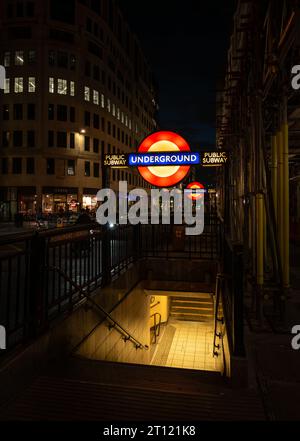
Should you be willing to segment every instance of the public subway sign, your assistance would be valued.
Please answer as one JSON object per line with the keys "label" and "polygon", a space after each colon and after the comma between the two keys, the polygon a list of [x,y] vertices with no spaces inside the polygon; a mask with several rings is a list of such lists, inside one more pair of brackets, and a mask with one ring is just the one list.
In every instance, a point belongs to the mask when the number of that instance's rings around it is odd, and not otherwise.
{"label": "public subway sign", "polygon": [[213,151],[209,152],[206,152],[202,153],[202,165],[205,167],[212,167],[221,166],[225,165],[228,161],[228,156],[227,152],[223,151]]}
{"label": "public subway sign", "polygon": [[145,138],[140,145],[137,154],[133,154],[129,155],[129,165],[138,167],[138,171],[145,181],[156,187],[170,187],[176,185],[186,177],[190,170],[191,165],[200,164],[200,159],[199,154],[191,152],[189,144],[179,135],[173,132],[167,131],[160,131],[152,134]]}
{"label": "public subway sign", "polygon": [[104,156],[103,163],[105,167],[116,168],[127,168],[128,166],[128,155],[126,154],[105,154]]}

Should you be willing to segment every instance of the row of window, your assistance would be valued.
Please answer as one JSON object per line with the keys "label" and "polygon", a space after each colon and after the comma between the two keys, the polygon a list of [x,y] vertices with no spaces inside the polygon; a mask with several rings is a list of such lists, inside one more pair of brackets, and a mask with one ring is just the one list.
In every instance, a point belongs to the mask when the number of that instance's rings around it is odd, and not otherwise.
{"label": "row of window", "polygon": [[[24,172],[29,175],[35,174],[35,158],[21,158],[12,158],[11,165],[11,172],[8,158],[2,158],[1,165],[1,172],[4,176],[10,173],[15,174],[21,174]],[[142,186],[151,187],[143,181],[140,176],[131,173],[124,170],[117,169],[113,169],[111,176],[112,181],[127,181],[129,185]],[[100,177],[100,164],[97,162],[84,161],[84,176],[98,178]],[[64,172],[66,176],[76,176],[76,160],[72,159],[65,160],[65,168]],[[56,163],[55,158],[47,158],[45,164],[45,171],[47,175],[55,175],[56,171]]]}
{"label": "row of window", "polygon": [[7,18],[11,19],[11,18],[15,17],[19,18],[28,17],[34,17],[35,13],[35,5],[33,1],[18,1],[14,3],[10,1],[7,5],[7,11],[6,9]]}
{"label": "row of window", "polygon": [[[84,86],[84,100],[87,102],[92,102],[96,105],[101,105],[102,109],[106,107],[107,112],[112,114],[113,118],[114,117],[131,130],[132,130],[132,120],[128,117],[129,116],[122,111],[117,107],[115,103],[112,103],[111,98],[107,98],[105,103],[105,98],[104,94],[100,93],[96,90],[94,90],[87,86]],[[138,131],[138,127],[136,125],[136,132]]]}
{"label": "row of window", "polygon": [[11,138],[13,147],[24,147],[25,145],[28,147],[33,148],[36,146],[35,131],[31,130],[24,132],[20,130],[16,130],[12,132],[6,131],[2,131],[2,147],[9,147],[11,143]]}
{"label": "row of window", "polygon": [[[11,145],[14,147],[28,147],[32,148],[36,147],[36,135],[34,130],[23,131],[19,130],[10,131],[4,130],[2,133],[2,147],[10,147]],[[69,133],[69,137],[67,131],[58,131],[48,130],[48,147],[52,148],[56,147],[63,148],[68,148],[75,149],[75,145],[76,133]],[[92,138],[89,136],[84,136],[84,151],[88,152],[93,151],[93,153],[99,153],[100,149],[100,140],[97,138]],[[122,138],[121,136],[122,143],[130,147],[133,139],[122,131]],[[14,112],[15,119],[21,119],[22,111],[20,105],[16,105]],[[108,143],[108,153],[111,153],[111,145]],[[104,148],[104,141],[102,141],[101,147]],[[115,147],[113,147],[112,152],[116,153]],[[119,131],[117,135],[121,135]],[[6,110],[5,112],[5,118],[6,116]]]}
{"label": "row of window", "polygon": [[[89,86],[85,86],[84,91],[84,100],[87,102],[94,102],[92,103],[106,109],[108,113],[110,113],[130,130],[132,130],[132,120],[118,107],[107,98],[105,104],[105,95],[96,90],[92,90]],[[14,93],[23,93],[27,83],[27,91],[30,93],[36,93],[36,78],[34,77],[25,78],[21,77],[17,77],[13,79],[7,78],[5,81],[5,86],[4,93],[9,95],[13,83],[13,87]],[[53,77],[49,77],[49,93],[53,94],[56,93],[62,95],[66,95],[75,96],[75,81],[68,81],[64,79],[57,79],[57,82]],[[149,121],[143,118],[144,123],[150,130],[151,126]],[[135,132],[139,134],[139,128],[137,123],[134,128]]]}
{"label": "row of window", "polygon": [[8,51],[4,53],[3,62],[4,67],[9,67],[13,64],[16,66],[22,66],[26,63],[29,65],[34,65],[36,62],[36,51],[34,50],[22,51],[24,50],[17,50],[19,51],[12,52]]}
{"label": "row of window", "polygon": [[13,79],[7,78],[6,77],[5,84],[4,93],[8,95],[11,91],[11,87],[13,86],[13,89],[14,93],[21,93],[25,92],[34,93],[36,92],[36,78],[34,77],[25,78],[21,77],[17,77]]}
{"label": "row of window", "polygon": [[[23,168],[23,162],[22,158],[12,158],[12,167],[11,172],[14,174],[22,174]],[[26,158],[26,173],[31,175],[36,173],[35,172],[35,159],[33,158]],[[10,173],[9,166],[9,162],[8,158],[2,158],[1,167],[1,173],[4,175]]]}
{"label": "row of window", "polygon": [[[22,174],[23,170],[27,174],[35,174],[35,158],[24,158],[23,162],[23,158],[12,158],[11,167],[11,174]],[[94,176],[92,177],[99,178],[100,176],[100,163],[92,163],[93,170],[91,170],[91,165],[90,161],[84,161],[84,176],[89,177]],[[65,161],[65,176],[76,176],[76,161],[71,159]],[[47,175],[55,175],[55,158],[47,158],[46,161],[46,168],[45,170]],[[8,158],[2,158],[1,169],[1,173],[5,175],[10,173],[9,162]],[[25,161],[25,170],[22,169]]]}
{"label": "row of window", "polygon": [[[35,104],[31,103],[26,104],[28,105],[19,104],[21,103],[17,103],[13,105],[13,111],[12,115],[14,120],[23,120],[25,116],[25,110],[26,108],[26,112],[27,120],[35,120],[36,116],[36,108]],[[11,119],[11,115],[10,110],[11,109],[10,105],[6,104],[5,103],[2,107],[2,118],[5,122]]]}

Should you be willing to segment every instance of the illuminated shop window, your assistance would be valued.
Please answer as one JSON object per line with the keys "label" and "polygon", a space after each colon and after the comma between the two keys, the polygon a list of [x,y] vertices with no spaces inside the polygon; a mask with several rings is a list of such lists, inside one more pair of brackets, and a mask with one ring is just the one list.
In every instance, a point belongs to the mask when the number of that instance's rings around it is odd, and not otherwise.
{"label": "illuminated shop window", "polygon": [[58,87],[57,89],[57,93],[61,95],[67,95],[67,80],[62,79],[58,79],[57,82]]}
{"label": "illuminated shop window", "polygon": [[72,81],[70,83],[70,96],[75,96],[75,83],[76,82]]}
{"label": "illuminated shop window", "polygon": [[9,94],[10,92],[10,80],[8,77],[5,81],[5,85],[4,92],[5,94]]}
{"label": "illuminated shop window", "polygon": [[4,55],[4,65],[5,67],[9,67],[10,65],[10,60],[11,56],[10,52],[5,52]]}
{"label": "illuminated shop window", "polygon": [[54,79],[55,78],[51,77],[49,79],[49,93],[52,93],[53,94],[55,90],[54,83]]}
{"label": "illuminated shop window", "polygon": [[90,88],[86,86],[85,85],[84,93],[84,97],[85,101],[90,101]]}
{"label": "illuminated shop window", "polygon": [[34,93],[36,90],[36,81],[35,77],[29,77],[28,84],[28,92],[30,93]]}
{"label": "illuminated shop window", "polygon": [[15,77],[14,89],[15,93],[22,93],[24,88],[23,82],[23,78],[21,77],[17,77],[16,79]]}
{"label": "illuminated shop window", "polygon": [[15,65],[19,65],[18,66],[24,65],[24,52],[22,51],[16,51],[15,54]]}
{"label": "illuminated shop window", "polygon": [[93,103],[97,105],[99,105],[99,92],[95,90],[93,92]]}
{"label": "illuminated shop window", "polygon": [[101,94],[101,107],[104,108],[105,106],[105,99],[104,94]]}

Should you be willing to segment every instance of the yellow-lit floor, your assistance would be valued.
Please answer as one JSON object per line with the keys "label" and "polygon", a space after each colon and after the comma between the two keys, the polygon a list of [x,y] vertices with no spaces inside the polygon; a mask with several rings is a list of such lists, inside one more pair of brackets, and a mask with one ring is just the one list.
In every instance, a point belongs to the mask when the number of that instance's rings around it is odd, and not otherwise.
{"label": "yellow-lit floor", "polygon": [[179,321],[172,319],[164,328],[155,349],[151,364],[179,368],[206,370],[211,371],[221,371],[221,362],[220,357],[213,357],[212,353],[213,339],[213,334],[212,323],[185,321]]}

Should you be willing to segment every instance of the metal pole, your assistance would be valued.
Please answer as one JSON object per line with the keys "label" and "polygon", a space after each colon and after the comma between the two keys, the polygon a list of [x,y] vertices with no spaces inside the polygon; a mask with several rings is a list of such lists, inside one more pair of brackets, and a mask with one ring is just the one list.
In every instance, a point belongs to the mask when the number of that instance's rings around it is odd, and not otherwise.
{"label": "metal pole", "polygon": [[277,200],[278,194],[277,196],[278,184],[278,158],[277,143],[277,139],[276,135],[273,135],[271,141],[271,149],[272,147],[271,156],[271,175],[272,187],[274,204],[275,212],[275,217],[277,221]]}
{"label": "metal pole", "polygon": [[282,167],[283,189],[283,202],[282,209],[283,213],[282,238],[282,250],[283,272],[283,282],[284,288],[289,288],[290,282],[289,255],[289,147],[287,115],[287,111],[286,98],[285,100],[284,110],[283,127],[282,125],[283,137],[282,161],[283,163]]}
{"label": "metal pole", "polygon": [[257,217],[256,222],[257,226],[256,247],[256,259],[257,263],[256,268],[256,278],[258,286],[262,286],[264,282],[264,198],[262,193],[258,193],[256,196],[256,209]]}
{"label": "metal pole", "polygon": [[277,215],[278,237],[280,251],[281,259],[282,262],[283,240],[283,139],[282,132],[280,129],[277,134],[277,146],[278,168],[278,173],[277,198],[278,196],[277,205]]}

